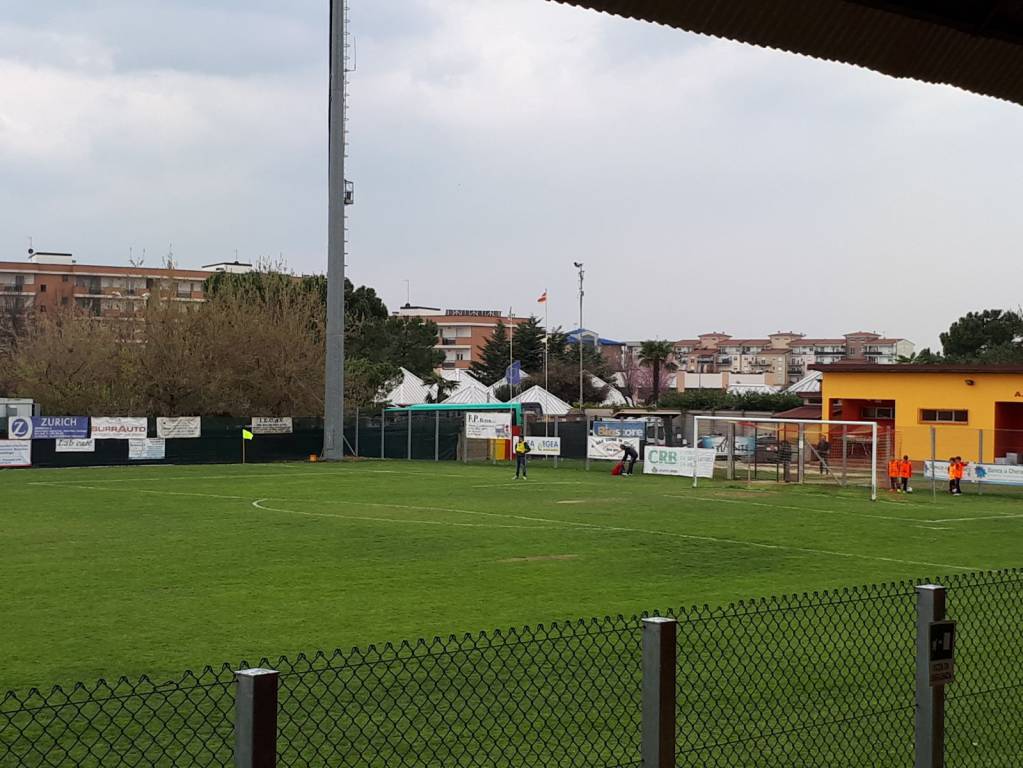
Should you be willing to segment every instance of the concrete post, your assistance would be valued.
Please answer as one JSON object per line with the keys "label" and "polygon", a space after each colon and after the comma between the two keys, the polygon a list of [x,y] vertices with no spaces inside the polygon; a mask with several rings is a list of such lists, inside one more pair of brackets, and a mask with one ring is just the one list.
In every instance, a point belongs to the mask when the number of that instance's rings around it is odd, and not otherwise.
{"label": "concrete post", "polygon": [[385,460],[386,456],[385,448],[386,440],[385,426],[386,418],[386,410],[382,410],[381,417],[380,444],[380,458]]}
{"label": "concrete post", "polygon": [[407,460],[412,460],[412,427],[413,415],[411,410],[406,411],[408,415],[407,428]]}
{"label": "concrete post", "polygon": [[360,457],[360,410],[357,406],[355,414],[355,439],[354,452],[356,457]]}
{"label": "concrete post", "polygon": [[279,672],[258,668],[238,671],[236,675],[235,768],[275,768],[277,761],[277,721]]}
{"label": "concrete post", "polygon": [[436,410],[435,415],[435,439],[434,443],[435,453],[434,459],[436,463],[439,461],[439,434],[440,416],[440,412]]}

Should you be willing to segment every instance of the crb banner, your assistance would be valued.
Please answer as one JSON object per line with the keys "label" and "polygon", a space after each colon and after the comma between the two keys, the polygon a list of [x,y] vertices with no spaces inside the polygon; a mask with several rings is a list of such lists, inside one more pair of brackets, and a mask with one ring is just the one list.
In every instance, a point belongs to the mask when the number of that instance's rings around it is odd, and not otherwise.
{"label": "crb banner", "polygon": [[273,434],[293,434],[293,422],[291,417],[252,417],[251,433],[264,435]]}
{"label": "crb banner", "polygon": [[31,466],[31,449],[32,445],[31,440],[0,440],[0,467],[14,468]]}
{"label": "crb banner", "polygon": [[10,420],[8,430],[10,437],[16,439],[64,439],[87,438],[89,434],[89,419],[85,417],[49,417],[42,416],[33,418],[15,417]]}
{"label": "crb banner", "polygon": [[[970,463],[965,466],[963,480],[968,483],[976,482],[1003,485],[1023,485],[1023,465],[978,464]],[[928,479],[934,477],[940,481],[948,481],[948,474],[949,462],[945,461],[932,462],[924,461],[924,477]]]}
{"label": "crb banner", "polygon": [[468,439],[511,439],[511,413],[501,413],[467,412],[465,416],[465,434]]}
{"label": "crb banner", "polygon": [[55,449],[57,453],[91,453],[95,452],[95,440],[90,438],[83,439],[57,439],[55,445]]}
{"label": "crb banner", "polygon": [[717,454],[715,449],[711,448],[652,447],[648,446],[644,458],[644,474],[669,475],[687,477],[713,478],[715,463]]}
{"label": "crb banner", "polygon": [[165,459],[166,447],[166,441],[162,438],[129,439],[129,460],[136,461],[157,460],[161,460]]}
{"label": "crb banner", "polygon": [[619,461],[624,453],[622,443],[630,445],[639,453],[641,441],[637,438],[617,438],[593,436],[588,436],[587,454],[590,459]]}
{"label": "crb banner", "polygon": [[540,437],[528,436],[524,439],[531,449],[530,455],[535,456],[551,456],[558,457],[561,453],[561,439],[558,437]]}
{"label": "crb banner", "polygon": [[157,437],[167,439],[188,439],[199,438],[201,434],[201,417],[160,417],[156,419]]}
{"label": "crb banner", "polygon": [[595,420],[592,426],[592,431],[595,436],[606,437],[621,437],[645,439],[647,432],[646,423],[642,421],[616,420]]}
{"label": "crb banner", "polygon": [[144,417],[119,417],[115,418],[93,417],[91,427],[91,438],[96,439],[121,439],[144,438],[148,435],[148,420]]}

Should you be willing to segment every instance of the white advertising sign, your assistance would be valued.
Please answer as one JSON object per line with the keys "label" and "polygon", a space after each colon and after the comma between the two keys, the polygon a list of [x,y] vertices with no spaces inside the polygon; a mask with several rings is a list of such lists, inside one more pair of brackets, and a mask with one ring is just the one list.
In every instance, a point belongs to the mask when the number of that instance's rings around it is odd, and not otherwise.
{"label": "white advertising sign", "polygon": [[293,422],[291,417],[253,417],[252,422],[251,431],[255,434],[289,434],[293,433]]}
{"label": "white advertising sign", "polygon": [[166,441],[162,438],[156,438],[152,439],[146,438],[144,439],[131,439],[129,442],[129,460],[137,461],[154,460],[162,460],[165,458],[166,446]]}
{"label": "white advertising sign", "polygon": [[[1004,485],[1023,485],[1023,465],[978,464],[968,463],[964,470],[963,482],[970,483],[977,482]],[[931,479],[933,475],[938,481],[948,481],[948,474],[949,462],[945,461],[932,462],[924,461],[924,478]],[[932,463],[937,472],[935,476],[932,470]]]}
{"label": "white advertising sign", "polygon": [[641,439],[635,438],[601,437],[594,436],[588,436],[587,455],[591,459],[620,461],[623,455],[622,443],[627,444],[635,448],[638,454],[640,447]]}
{"label": "white advertising sign", "polygon": [[58,439],[56,442],[56,453],[91,453],[95,452],[95,439]]}
{"label": "white advertising sign", "polygon": [[644,459],[644,473],[688,477],[713,478],[716,455],[716,450],[712,448],[699,449],[670,447],[658,447],[648,446]]}
{"label": "white advertising sign", "polygon": [[467,412],[465,416],[465,434],[468,439],[511,439],[511,413]]}
{"label": "white advertising sign", "polygon": [[148,422],[145,417],[133,418],[110,418],[96,417],[91,420],[91,438],[96,439],[121,439],[144,438],[148,435]]}
{"label": "white advertising sign", "polygon": [[0,440],[0,467],[27,467],[31,466],[31,440]]}
{"label": "white advertising sign", "polygon": [[557,457],[561,455],[561,439],[558,437],[543,437],[529,436],[524,438],[531,449],[530,456],[552,456]]}
{"label": "white advertising sign", "polygon": [[172,439],[199,438],[201,433],[201,417],[161,417],[156,420],[157,438]]}

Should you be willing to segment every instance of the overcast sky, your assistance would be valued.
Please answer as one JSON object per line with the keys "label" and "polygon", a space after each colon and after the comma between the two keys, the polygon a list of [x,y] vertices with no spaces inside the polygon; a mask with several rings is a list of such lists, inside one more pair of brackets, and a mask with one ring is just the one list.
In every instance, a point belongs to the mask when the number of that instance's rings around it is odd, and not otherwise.
{"label": "overcast sky", "polygon": [[[551,324],[576,325],[576,259],[586,264],[586,325],[610,337],[675,339],[713,330],[746,336],[791,329],[818,336],[872,329],[931,345],[951,321],[967,310],[1018,305],[1022,108],[951,89],[895,80],[854,68],[706,38],[536,0],[351,0],[359,66],[352,76],[349,178],[356,180],[348,271],[355,282],[373,285],[393,309],[403,302],[410,279],[413,303],[444,307],[537,310],[536,297],[549,288]],[[282,255],[297,272],[325,271],[327,0],[0,0],[0,259],[23,259],[31,235],[36,249],[73,251],[80,262],[127,263],[130,247],[155,267],[171,245],[180,266]]]}

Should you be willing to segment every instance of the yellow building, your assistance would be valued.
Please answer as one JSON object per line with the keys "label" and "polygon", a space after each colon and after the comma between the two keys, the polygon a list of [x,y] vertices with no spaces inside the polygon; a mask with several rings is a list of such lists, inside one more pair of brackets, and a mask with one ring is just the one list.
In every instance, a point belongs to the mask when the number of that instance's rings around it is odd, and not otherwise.
{"label": "yellow building", "polygon": [[891,450],[919,461],[931,458],[933,434],[935,456],[940,460],[957,455],[970,462],[1013,462],[1017,453],[1023,463],[1023,366],[890,365],[837,364],[816,367],[822,372],[822,412],[834,419],[877,422]]}

